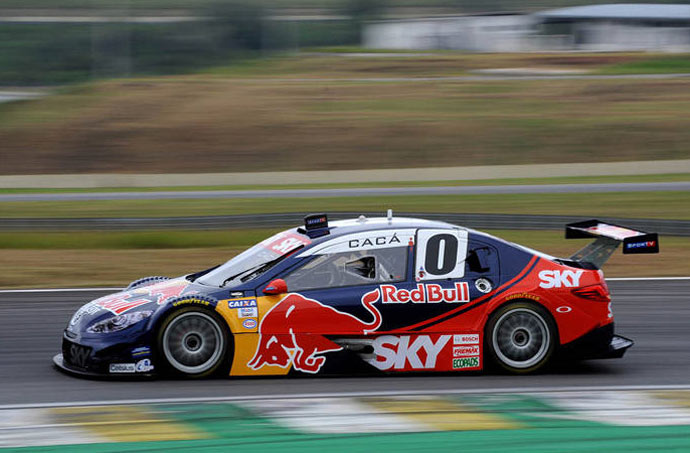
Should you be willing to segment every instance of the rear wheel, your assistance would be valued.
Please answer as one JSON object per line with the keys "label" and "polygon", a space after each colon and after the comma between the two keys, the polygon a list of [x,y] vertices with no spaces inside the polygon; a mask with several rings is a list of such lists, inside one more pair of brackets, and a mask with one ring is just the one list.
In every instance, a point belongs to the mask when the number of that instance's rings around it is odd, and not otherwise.
{"label": "rear wheel", "polygon": [[159,357],[166,362],[171,372],[189,377],[204,377],[209,376],[220,370],[227,361],[230,341],[227,332],[222,323],[215,314],[207,310],[195,307],[188,307],[174,312],[165,319],[159,331],[158,342]]}
{"label": "rear wheel", "polygon": [[554,352],[557,342],[557,332],[554,322],[546,310],[535,304],[524,302],[517,302],[499,308],[491,317],[486,327],[485,334],[485,344],[493,362],[503,369],[515,373],[528,373],[536,371],[542,368],[548,363]]}

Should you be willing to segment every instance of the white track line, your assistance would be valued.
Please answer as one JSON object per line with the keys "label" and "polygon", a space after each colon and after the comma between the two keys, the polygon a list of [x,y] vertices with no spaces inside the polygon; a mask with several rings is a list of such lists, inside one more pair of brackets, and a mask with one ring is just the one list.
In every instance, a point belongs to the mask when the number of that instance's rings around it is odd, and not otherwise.
{"label": "white track line", "polygon": [[624,391],[684,390],[690,390],[690,385],[626,385],[622,386],[567,386],[526,388],[522,387],[515,387],[488,389],[411,390],[393,391],[343,392],[306,393],[290,394],[260,395],[231,396],[227,397],[169,398],[133,399],[90,401],[0,405],[0,410],[44,408],[98,406],[156,404],[205,403],[300,399],[311,398],[343,398],[366,397],[397,396],[442,395],[479,394],[536,394],[560,392]]}
{"label": "white track line", "polygon": [[[65,288],[43,289],[24,289],[4,290],[0,290],[0,294],[7,293],[39,293],[62,292],[84,292],[91,291],[95,292],[104,291],[120,291],[125,288],[95,287],[93,288]],[[606,281],[659,281],[690,280],[690,276],[677,276],[675,277],[628,277],[606,278]]]}

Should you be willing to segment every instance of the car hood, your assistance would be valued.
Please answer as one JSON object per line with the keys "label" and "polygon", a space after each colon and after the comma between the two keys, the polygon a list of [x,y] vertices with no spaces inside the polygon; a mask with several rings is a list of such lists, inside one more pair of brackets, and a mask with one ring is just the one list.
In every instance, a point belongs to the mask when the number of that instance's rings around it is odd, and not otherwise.
{"label": "car hood", "polygon": [[81,307],[74,315],[69,322],[68,329],[74,332],[81,332],[89,326],[108,318],[132,312],[145,310],[156,311],[168,301],[177,297],[190,294],[196,294],[200,291],[195,289],[196,285],[181,277],[126,291],[117,292],[94,300]]}

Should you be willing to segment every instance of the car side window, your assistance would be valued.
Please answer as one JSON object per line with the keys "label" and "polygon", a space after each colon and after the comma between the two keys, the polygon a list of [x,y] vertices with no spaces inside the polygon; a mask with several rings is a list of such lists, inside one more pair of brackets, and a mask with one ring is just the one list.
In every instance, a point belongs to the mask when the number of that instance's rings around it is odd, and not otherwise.
{"label": "car side window", "polygon": [[301,267],[287,275],[284,279],[290,292],[314,289],[363,285],[404,281],[406,277],[408,247],[398,247],[344,252],[319,255]]}

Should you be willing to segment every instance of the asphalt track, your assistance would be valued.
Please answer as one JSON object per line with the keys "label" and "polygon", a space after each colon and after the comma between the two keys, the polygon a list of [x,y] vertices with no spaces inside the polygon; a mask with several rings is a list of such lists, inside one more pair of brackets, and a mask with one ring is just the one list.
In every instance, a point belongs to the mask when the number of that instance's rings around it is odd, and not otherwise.
{"label": "asphalt track", "polygon": [[245,190],[179,191],[121,192],[50,193],[22,194],[0,194],[0,202],[53,201],[93,201],[102,200],[185,199],[244,198],[310,198],[421,195],[470,195],[493,194],[535,194],[554,193],[629,192],[690,191],[690,182],[677,182],[629,183],[554,184],[532,185],[449,186],[429,187],[352,188],[320,189]]}
{"label": "asphalt track", "polygon": [[60,349],[61,332],[72,314],[80,305],[104,293],[93,291],[0,292],[0,405],[123,400],[161,398],[198,398],[268,396],[338,392],[406,392],[476,390],[504,388],[531,390],[560,387],[690,385],[690,331],[689,327],[690,313],[690,280],[629,280],[609,282],[614,300],[613,308],[619,334],[632,338],[636,343],[622,359],[591,361],[563,365],[545,374],[526,376],[515,376],[480,374],[409,375],[361,377],[295,378],[242,378],[195,381],[169,380],[134,381],[105,381],[80,379],[62,374],[52,367],[51,357]]}

